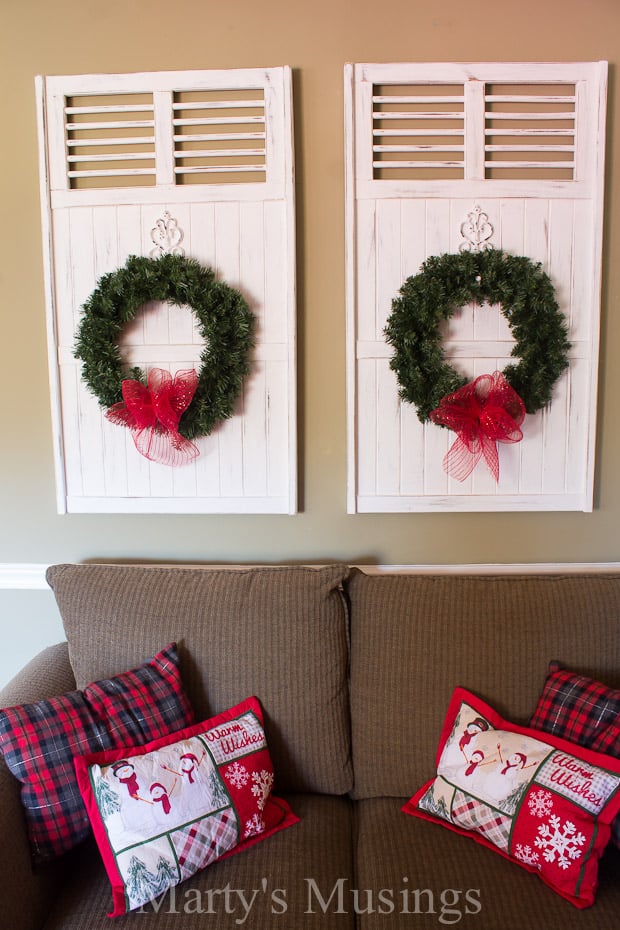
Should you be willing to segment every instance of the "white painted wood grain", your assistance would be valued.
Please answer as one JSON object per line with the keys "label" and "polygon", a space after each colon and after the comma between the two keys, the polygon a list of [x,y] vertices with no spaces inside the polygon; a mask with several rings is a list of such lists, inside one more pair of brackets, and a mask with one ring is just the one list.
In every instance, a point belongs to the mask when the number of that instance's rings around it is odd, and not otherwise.
{"label": "white painted wood grain", "polygon": [[[345,68],[347,265],[348,511],[359,512],[592,509],[600,299],[600,272],[606,83],[607,63],[499,63],[464,64],[354,64]],[[499,445],[500,479],[496,485],[483,464],[462,484],[446,477],[441,462],[455,434],[417,421],[415,411],[398,399],[398,385],[388,366],[392,351],[383,338],[385,322],[405,276],[417,273],[427,256],[457,251],[462,242],[461,224],[476,205],[487,213],[494,230],[490,245],[541,263],[553,281],[559,305],[567,320],[571,342],[570,369],[556,382],[552,405],[523,422],[524,442]],[[388,120],[376,118],[373,141],[373,87],[410,84],[462,85],[465,114],[465,179],[384,179],[373,174],[373,147],[390,141]],[[510,365],[514,337],[500,307],[465,306],[441,326],[445,356],[463,376],[472,377]],[[536,165],[542,152],[565,151],[570,155],[575,146],[574,180],[538,178],[487,179],[484,164],[491,152],[520,165]],[[556,105],[558,120],[575,106],[575,132],[562,129],[557,144],[537,135],[538,103],[542,100]],[[575,93],[507,92],[484,97],[487,84],[543,84],[574,85]],[[503,129],[485,123],[484,110],[491,107],[507,112],[506,133],[515,137],[515,144],[496,142]],[[374,94],[376,108],[388,100],[402,103],[404,116],[418,98],[399,89],[396,96]],[[525,133],[538,141],[521,143]]]}
{"label": "white painted wood grain", "polygon": [[[285,68],[226,71],[159,72],[123,75],[83,75],[37,79],[42,198],[49,220],[48,311],[53,414],[63,431],[57,450],[58,509],[79,512],[149,512],[150,501],[154,512],[243,512],[246,497],[250,512],[294,513],[297,507],[295,216],[291,73]],[[233,418],[217,426],[212,435],[196,440],[201,454],[193,463],[174,469],[148,462],[136,451],[129,431],[109,423],[80,379],[80,363],[73,357],[74,341],[84,303],[101,276],[122,266],[130,254],[150,255],[154,247],[150,232],[168,211],[184,235],[179,245],[185,255],[213,268],[216,277],[241,290],[257,320],[253,366]],[[266,158],[265,182],[181,184],[175,166],[174,119],[176,91],[226,91],[237,88],[260,89]],[[151,94],[155,144],[156,185],[152,186],[96,187],[127,148],[114,143],[113,161],[101,171],[65,158],[65,98],[75,98],[66,115],[68,122],[81,117],[110,128],[120,107],[139,133],[142,105],[123,105],[122,96],[127,93]],[[204,347],[192,309],[152,301],[123,330],[119,343],[124,364],[177,370],[198,366]],[[217,112],[229,104],[238,110],[244,100],[200,102],[211,109],[215,123],[226,119]],[[96,186],[73,190],[68,179],[76,165]],[[89,98],[98,94],[120,94],[112,105],[98,106]],[[79,97],[88,95],[88,106],[80,106]],[[82,157],[70,145],[71,159]]]}

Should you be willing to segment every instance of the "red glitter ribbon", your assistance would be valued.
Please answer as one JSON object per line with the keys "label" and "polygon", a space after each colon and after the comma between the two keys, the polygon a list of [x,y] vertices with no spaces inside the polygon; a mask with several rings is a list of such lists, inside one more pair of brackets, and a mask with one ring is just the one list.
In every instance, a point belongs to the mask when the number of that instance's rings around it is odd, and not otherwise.
{"label": "red glitter ribbon", "polygon": [[198,376],[194,370],[179,371],[174,377],[167,371],[154,367],[149,373],[146,386],[137,380],[125,379],[122,383],[123,400],[107,410],[105,416],[112,422],[129,428],[138,451],[149,460],[160,464],[176,466],[188,463],[199,455],[199,450],[194,444],[179,433],[178,427],[181,416],[190,405],[198,384]]}
{"label": "red glitter ribbon", "polygon": [[501,372],[497,371],[493,375],[483,374],[457,391],[442,398],[439,407],[430,412],[430,418],[434,423],[446,426],[458,434],[444,458],[443,465],[448,474],[460,481],[464,481],[483,457],[495,481],[499,480],[498,442],[513,443],[518,442],[524,437],[520,427],[525,417],[526,411],[522,400],[505,379]]}

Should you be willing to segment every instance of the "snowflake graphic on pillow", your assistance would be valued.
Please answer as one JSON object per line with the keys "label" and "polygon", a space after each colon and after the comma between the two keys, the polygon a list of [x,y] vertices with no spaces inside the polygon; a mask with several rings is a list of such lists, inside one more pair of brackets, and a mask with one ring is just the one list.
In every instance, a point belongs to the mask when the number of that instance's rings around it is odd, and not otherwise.
{"label": "snowflake graphic on pillow", "polygon": [[553,800],[551,792],[541,789],[532,793],[528,800],[528,807],[532,815],[542,819],[544,817],[549,815],[553,809]]}
{"label": "snowflake graphic on pillow", "polygon": [[583,850],[578,847],[583,847],[587,841],[585,835],[578,830],[572,822],[567,820],[562,823],[561,818],[556,815],[550,815],[548,823],[540,825],[538,829],[539,836],[534,841],[537,848],[543,849],[543,858],[550,863],[557,863],[558,867],[565,870],[569,868],[573,861],[581,857]]}

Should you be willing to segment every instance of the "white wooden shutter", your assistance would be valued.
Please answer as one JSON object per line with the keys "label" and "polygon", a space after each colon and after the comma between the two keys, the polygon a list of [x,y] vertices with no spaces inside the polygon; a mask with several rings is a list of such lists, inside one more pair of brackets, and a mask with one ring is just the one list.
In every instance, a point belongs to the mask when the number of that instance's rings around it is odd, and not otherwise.
{"label": "white wooden shutter", "polygon": [[[607,67],[606,62],[561,64],[355,64],[345,68],[347,224],[348,512],[487,510],[592,510],[602,241],[603,177]],[[552,405],[525,421],[523,442],[510,446],[499,445],[500,479],[498,485],[481,465],[464,484],[447,477],[441,463],[455,433],[418,420],[414,406],[399,401],[396,377],[388,365],[392,353],[382,334],[393,300],[405,278],[416,273],[427,256],[477,246],[483,242],[544,264],[570,328],[570,370],[556,383]],[[514,340],[500,309],[466,307],[452,319],[445,332],[444,349],[448,361],[468,378],[506,367]]]}
{"label": "white wooden shutter", "polygon": [[[295,237],[291,74],[289,68],[265,69],[67,76],[37,78],[44,234],[58,506],[59,512],[296,512]],[[236,414],[197,442],[201,455],[191,464],[176,468],[150,463],[136,452],[129,431],[110,424],[80,378],[81,366],[72,355],[82,305],[102,274],[121,268],[130,254],[155,256],[173,248],[212,267],[218,277],[242,292],[257,319],[257,344]],[[123,356],[133,365],[166,367],[173,372],[198,365],[202,347],[191,311],[160,304],[149,306],[123,333]]]}

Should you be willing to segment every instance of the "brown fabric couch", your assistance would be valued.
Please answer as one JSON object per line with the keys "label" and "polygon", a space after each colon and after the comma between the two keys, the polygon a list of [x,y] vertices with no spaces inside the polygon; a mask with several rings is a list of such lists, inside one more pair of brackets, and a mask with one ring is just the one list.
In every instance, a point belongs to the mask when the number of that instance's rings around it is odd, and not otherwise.
{"label": "brown fabric couch", "polygon": [[[520,930],[524,928],[617,930],[620,917],[620,854],[610,846],[602,859],[596,905],[580,912],[530,874],[467,838],[400,812],[403,802],[434,773],[435,752],[450,695],[457,684],[470,688],[513,722],[526,723],[540,694],[550,658],[620,688],[620,575],[603,573],[552,575],[367,574],[340,564],[318,569],[294,566],[225,569],[85,564],[53,566],[47,573],[64,621],[68,641],[41,652],[0,694],[1,706],[39,700],[124,671],[148,658],[173,639],[179,644],[182,676],[199,720],[255,694],[262,703],[279,792],[285,796],[302,822],[237,855],[216,863],[150,907],[117,919],[121,927],[185,930],[196,928],[357,928],[368,930],[456,925],[479,930]],[[0,868],[5,879],[0,926],[17,930],[96,930],[109,926],[110,888],[94,844],[91,840],[50,866],[32,871],[17,782],[0,763]]]}

